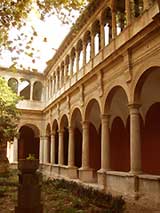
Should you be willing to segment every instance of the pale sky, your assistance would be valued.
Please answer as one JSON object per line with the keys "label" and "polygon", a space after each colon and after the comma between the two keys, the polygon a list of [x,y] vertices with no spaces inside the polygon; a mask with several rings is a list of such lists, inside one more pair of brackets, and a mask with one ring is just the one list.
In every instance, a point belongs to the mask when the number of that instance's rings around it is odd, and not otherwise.
{"label": "pale sky", "polygon": [[[10,35],[13,39],[15,35],[25,32],[26,33],[30,33],[31,31],[29,26],[34,26],[36,31],[37,31],[38,35],[35,39],[34,37],[33,45],[32,47],[39,50],[40,51],[36,54],[36,58],[35,63],[32,62],[32,58],[28,56],[24,56],[23,52],[19,54],[19,58],[18,60],[19,64],[23,64],[23,65],[27,70],[28,66],[33,68],[38,69],[39,72],[43,72],[46,66],[46,61],[47,61],[52,58],[55,53],[54,49],[58,49],[59,46],[65,37],[68,33],[70,29],[70,25],[65,25],[55,16],[50,17],[46,18],[45,22],[41,21],[38,16],[33,10],[29,16],[27,26],[22,29],[21,32],[17,32],[15,29],[11,30]],[[11,56],[11,55],[8,51],[4,51],[3,56],[0,56],[0,66],[8,67],[12,65]],[[25,47],[26,45],[26,41],[22,39],[21,44],[22,42]],[[47,39],[47,42],[43,42],[44,37],[48,38]]]}

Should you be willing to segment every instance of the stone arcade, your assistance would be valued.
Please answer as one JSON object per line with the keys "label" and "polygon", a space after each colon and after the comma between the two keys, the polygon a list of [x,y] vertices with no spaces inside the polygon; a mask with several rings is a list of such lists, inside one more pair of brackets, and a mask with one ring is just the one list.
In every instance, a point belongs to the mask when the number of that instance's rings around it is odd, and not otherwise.
{"label": "stone arcade", "polygon": [[151,199],[158,202],[160,195],[160,92],[160,14],[159,1],[149,0],[98,0],[91,3],[84,14],[79,20],[78,30],[72,30],[65,39],[59,48],[55,56],[48,62],[48,66],[43,74],[27,71],[21,71],[13,73],[7,69],[1,68],[0,74],[5,77],[9,85],[21,96],[25,99],[18,104],[18,108],[22,108],[22,114],[19,126],[19,140],[15,139],[11,147],[14,155],[9,158],[16,164],[19,158],[24,158],[30,153],[34,153],[41,163],[41,170],[46,176],[68,178],[94,184],[101,189],[126,195],[144,197]]}

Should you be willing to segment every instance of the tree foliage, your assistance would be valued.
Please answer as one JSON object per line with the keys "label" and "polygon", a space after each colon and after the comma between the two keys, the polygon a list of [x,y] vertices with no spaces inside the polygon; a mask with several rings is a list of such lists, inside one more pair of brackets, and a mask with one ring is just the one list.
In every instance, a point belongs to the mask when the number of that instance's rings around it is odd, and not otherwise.
{"label": "tree foliage", "polygon": [[[77,10],[81,11],[84,7],[90,0],[4,0],[0,0],[0,27],[1,31],[0,36],[0,51],[6,49],[12,52],[19,54],[23,53],[22,52],[31,57],[33,57],[35,49],[32,49],[32,42],[34,37],[38,34],[32,26],[32,33],[29,35],[24,34],[26,33],[21,33],[16,39],[12,40],[9,35],[9,31],[13,28],[20,29],[26,25],[26,20],[29,14],[33,9],[37,11],[39,15],[41,20],[44,20],[46,16],[49,16],[53,14],[57,15],[59,19],[61,19],[64,23],[68,23],[69,17],[72,17],[72,10]],[[23,47],[23,42],[26,38],[27,36],[28,44],[26,47]],[[17,57],[18,56],[12,57],[13,65],[16,63]],[[19,45],[15,45],[15,41],[19,41]],[[44,38],[44,42],[46,42],[46,38]],[[34,64],[34,59],[33,62]]]}
{"label": "tree foliage", "polygon": [[0,78],[0,143],[1,143],[12,140],[14,136],[16,136],[18,122],[20,113],[18,109],[17,110],[16,105],[20,99],[11,89],[7,84],[7,83],[1,76]]}

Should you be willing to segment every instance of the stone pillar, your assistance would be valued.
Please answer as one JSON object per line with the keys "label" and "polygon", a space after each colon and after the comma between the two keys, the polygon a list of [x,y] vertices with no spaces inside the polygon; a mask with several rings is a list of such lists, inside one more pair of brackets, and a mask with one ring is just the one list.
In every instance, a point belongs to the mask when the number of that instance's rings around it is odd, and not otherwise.
{"label": "stone pillar", "polygon": [[33,98],[33,89],[34,83],[32,81],[30,84],[30,99],[32,102]]}
{"label": "stone pillar", "polygon": [[54,131],[51,135],[51,164],[55,164],[55,133]]}
{"label": "stone pillar", "polygon": [[67,64],[65,62],[64,67],[64,86],[66,84],[68,72],[67,74]]}
{"label": "stone pillar", "polygon": [[112,9],[111,7],[112,15],[112,38],[114,39],[115,38],[117,34],[116,23],[116,13],[115,4],[115,0],[112,0]]}
{"label": "stone pillar", "polygon": [[13,163],[17,163],[18,161],[18,140],[15,136],[13,142]]}
{"label": "stone pillar", "polygon": [[131,161],[130,172],[134,174],[140,173],[142,172],[141,167],[141,142],[140,125],[140,120],[139,109],[140,105],[138,104],[131,104],[130,106],[129,104],[130,116],[130,157]]}
{"label": "stone pillar", "polygon": [[102,120],[101,137],[101,171],[111,170],[110,169],[110,136],[109,123],[110,117],[111,116],[103,114],[105,115],[102,115]]}
{"label": "stone pillar", "polygon": [[87,42],[83,41],[83,66],[85,66],[86,62],[86,43]]}
{"label": "stone pillar", "polygon": [[73,74],[73,62],[72,55],[70,55],[70,80],[72,78]]}
{"label": "stone pillar", "polygon": [[83,127],[83,134],[82,138],[83,136],[82,149],[82,169],[89,169],[89,123],[88,121],[84,121],[83,124],[82,129]]}
{"label": "stone pillar", "polygon": [[62,86],[62,71],[60,66],[59,73],[59,88],[63,87]]}
{"label": "stone pillar", "polygon": [[79,71],[79,52],[77,48],[76,53],[76,73],[80,72]]}
{"label": "stone pillar", "polygon": [[69,152],[68,165],[69,167],[73,167],[75,163],[75,154],[74,156],[75,152],[74,154],[75,149],[74,138],[74,129],[75,128],[71,127],[69,129]]}
{"label": "stone pillar", "polygon": [[131,22],[131,5],[130,0],[125,0],[125,10],[126,16],[127,24],[128,26]]}
{"label": "stone pillar", "polygon": [[65,131],[61,130],[59,132],[59,147],[58,160],[58,164],[63,165],[64,163],[64,147],[63,136],[64,132]]}
{"label": "stone pillar", "polygon": [[95,35],[93,31],[91,34],[91,58],[94,58],[95,56],[95,40],[94,42]]}
{"label": "stone pillar", "polygon": [[19,181],[18,188],[17,201],[17,205],[15,208],[15,213],[42,213],[43,211],[43,207],[41,203],[41,180],[42,178],[40,173],[36,172],[39,166],[39,164],[38,160],[20,160],[18,165],[19,171]]}
{"label": "stone pillar", "polygon": [[55,92],[59,91],[58,90],[58,72],[56,70],[55,75]]}
{"label": "stone pillar", "polygon": [[44,138],[42,135],[40,138],[40,143],[39,152],[39,156],[40,164],[43,164],[44,160],[43,156],[44,157],[43,155],[44,153],[43,154],[44,150]]}
{"label": "stone pillar", "polygon": [[49,152],[48,147],[48,136],[44,136],[44,163],[48,163],[48,150]]}
{"label": "stone pillar", "polygon": [[105,46],[105,38],[104,25],[102,21],[101,20],[100,27],[100,41],[101,43],[100,46],[102,50]]}

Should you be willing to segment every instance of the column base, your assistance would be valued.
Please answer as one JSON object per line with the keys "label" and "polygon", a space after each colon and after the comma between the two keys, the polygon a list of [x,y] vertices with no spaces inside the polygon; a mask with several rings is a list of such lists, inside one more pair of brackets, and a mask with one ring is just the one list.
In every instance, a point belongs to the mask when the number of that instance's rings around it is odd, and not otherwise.
{"label": "column base", "polygon": [[91,183],[93,183],[97,182],[97,174],[95,170],[90,168],[80,168],[79,171],[79,179],[84,182]]}
{"label": "column base", "polygon": [[77,167],[73,166],[68,166],[68,177],[71,179],[77,179],[78,178],[78,174]]}

